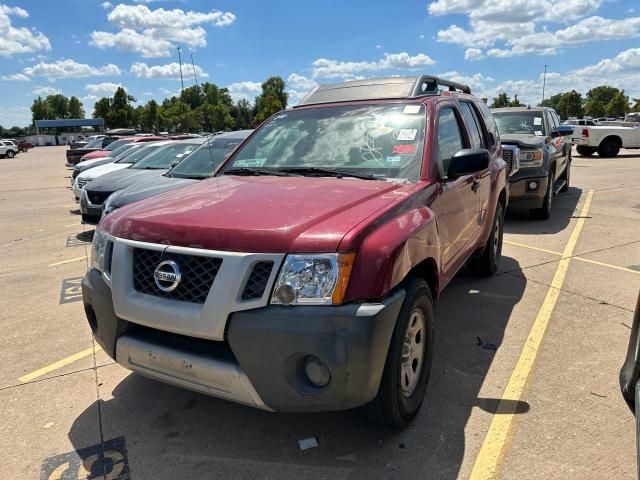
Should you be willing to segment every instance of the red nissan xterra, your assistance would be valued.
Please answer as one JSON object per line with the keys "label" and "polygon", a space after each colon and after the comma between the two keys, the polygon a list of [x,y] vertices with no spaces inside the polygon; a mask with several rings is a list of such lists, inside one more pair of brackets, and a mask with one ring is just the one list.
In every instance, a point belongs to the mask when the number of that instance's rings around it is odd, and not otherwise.
{"label": "red nissan xterra", "polygon": [[296,107],[274,115],[242,143],[211,179],[127,206],[105,217],[94,234],[91,265],[82,282],[85,312],[98,344],[120,364],[143,375],[217,397],[276,412],[310,412],[340,410],[363,406],[373,420],[398,428],[407,426],[419,409],[425,395],[434,347],[434,305],[443,289],[464,264],[480,276],[496,273],[501,255],[504,215],[508,200],[506,163],[502,160],[499,134],[489,109],[463,85],[428,76],[360,80],[321,86],[309,93]]}

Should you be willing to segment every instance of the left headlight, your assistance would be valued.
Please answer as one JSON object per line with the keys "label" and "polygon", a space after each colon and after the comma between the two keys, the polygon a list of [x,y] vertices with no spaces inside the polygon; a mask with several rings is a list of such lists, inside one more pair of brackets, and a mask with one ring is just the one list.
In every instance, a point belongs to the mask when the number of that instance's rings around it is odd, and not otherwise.
{"label": "left headlight", "polygon": [[91,267],[95,268],[100,271],[104,271],[104,263],[106,250],[108,241],[108,237],[104,231],[100,228],[96,228],[93,238],[92,242],[91,253]]}
{"label": "left headlight", "polygon": [[534,150],[521,150],[519,157],[520,163],[520,167],[537,167],[542,166],[543,162],[543,153],[542,149],[538,149]]}
{"label": "left headlight", "polygon": [[286,258],[274,287],[271,303],[283,305],[316,305],[339,304],[343,303],[349,279],[355,258],[355,253],[340,254],[331,253],[329,254],[290,255]]}

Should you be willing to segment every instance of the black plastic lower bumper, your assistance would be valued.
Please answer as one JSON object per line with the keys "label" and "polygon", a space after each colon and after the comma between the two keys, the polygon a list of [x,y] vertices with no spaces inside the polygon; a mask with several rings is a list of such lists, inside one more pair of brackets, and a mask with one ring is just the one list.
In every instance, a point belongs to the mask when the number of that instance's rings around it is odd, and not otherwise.
{"label": "black plastic lower bumper", "polygon": [[[546,193],[548,184],[548,176],[518,177],[510,179],[509,186],[509,207],[516,209],[534,209],[542,207]],[[534,183],[536,187],[532,188]]]}
{"label": "black plastic lower bumper", "polygon": [[[394,327],[405,296],[404,290],[398,290],[378,304],[352,304],[341,306],[299,306],[291,307],[271,306],[233,313],[228,320],[227,341],[234,358],[266,406],[275,411],[286,412],[311,412],[344,410],[362,405],[373,399],[377,393]],[[117,317],[114,311],[111,291],[97,270],[91,268],[82,280],[83,297],[88,320],[97,341],[107,354],[116,359],[116,346],[119,336],[136,332],[136,325]],[[330,382],[324,387],[313,386],[304,373],[304,361],[309,356],[317,357],[330,371]],[[166,346],[173,348],[189,348],[184,342],[202,345],[204,340],[184,336],[182,347],[175,347],[175,342],[166,342]],[[215,345],[226,342],[211,342],[212,357]]]}

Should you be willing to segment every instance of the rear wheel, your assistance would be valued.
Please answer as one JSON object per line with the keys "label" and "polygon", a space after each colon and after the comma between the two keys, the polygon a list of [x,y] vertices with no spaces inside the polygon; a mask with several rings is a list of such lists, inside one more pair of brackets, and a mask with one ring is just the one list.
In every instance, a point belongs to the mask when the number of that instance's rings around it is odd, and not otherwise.
{"label": "rear wheel", "polygon": [[589,156],[593,155],[596,151],[596,149],[597,148],[580,145],[579,144],[576,148],[576,149],[579,154],[583,156]]}
{"label": "rear wheel", "polygon": [[470,259],[468,263],[468,267],[471,272],[476,275],[487,277],[495,274],[499,267],[503,240],[504,214],[504,209],[502,204],[498,202],[495,213],[491,233],[483,249],[481,254]]}
{"label": "rear wheel", "polygon": [[363,408],[370,421],[390,427],[398,429],[407,427],[419,411],[425,395],[432,361],[434,332],[434,323],[433,302],[429,286],[422,278],[412,278],[407,281],[405,298],[398,318],[389,349],[377,396]]}
{"label": "rear wheel", "polygon": [[619,153],[620,147],[621,149],[620,141],[614,138],[607,138],[599,145],[597,150],[599,156],[607,158],[611,157],[615,157]]}
{"label": "rear wheel", "polygon": [[529,212],[534,218],[542,220],[549,219],[551,215],[552,206],[553,202],[553,187],[555,178],[553,172],[549,174],[548,182],[548,186],[545,195],[542,207],[537,209],[533,209]]}
{"label": "rear wheel", "polygon": [[8,150],[6,153],[7,158],[13,158],[15,155],[13,151],[12,150]]}

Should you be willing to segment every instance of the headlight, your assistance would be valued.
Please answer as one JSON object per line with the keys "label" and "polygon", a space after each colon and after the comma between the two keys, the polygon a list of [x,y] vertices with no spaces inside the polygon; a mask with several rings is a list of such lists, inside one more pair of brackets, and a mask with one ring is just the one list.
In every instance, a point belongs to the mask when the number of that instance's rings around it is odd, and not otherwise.
{"label": "headlight", "polygon": [[355,258],[355,253],[343,254],[330,254],[300,255],[287,255],[275,285],[271,300],[271,304],[292,305],[309,305],[342,304]]}
{"label": "headlight", "polygon": [[96,228],[93,238],[92,242],[91,253],[91,267],[95,268],[102,272],[104,269],[104,264],[106,249],[108,241],[108,237],[102,229]]}
{"label": "headlight", "polygon": [[521,150],[519,155],[520,163],[520,168],[527,167],[537,167],[542,166],[543,162],[543,152],[541,148],[536,150]]}
{"label": "headlight", "polygon": [[113,195],[110,195],[107,199],[104,205],[103,210],[103,215],[107,215],[113,212],[114,210],[118,208],[118,206],[113,204],[113,200],[112,202]]}

